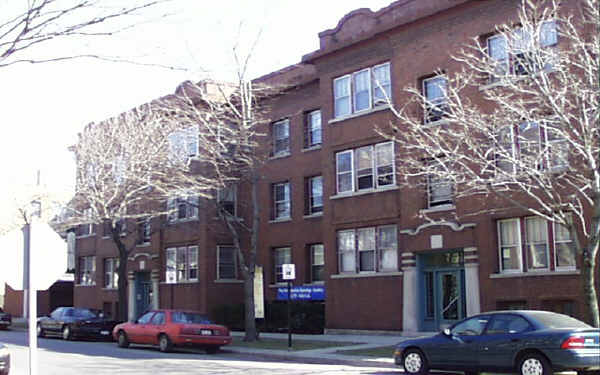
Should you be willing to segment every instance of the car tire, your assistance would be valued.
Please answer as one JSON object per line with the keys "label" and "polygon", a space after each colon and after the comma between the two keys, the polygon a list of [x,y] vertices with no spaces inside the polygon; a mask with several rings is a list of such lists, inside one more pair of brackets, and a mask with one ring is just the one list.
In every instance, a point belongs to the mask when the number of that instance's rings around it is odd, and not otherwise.
{"label": "car tire", "polygon": [[210,347],[207,347],[205,350],[207,354],[215,354],[219,351],[220,347],[218,346],[214,346]]}
{"label": "car tire", "polygon": [[536,353],[528,353],[521,357],[518,364],[518,369],[517,373],[521,375],[552,375],[553,371],[551,366],[549,362],[543,355]]}
{"label": "car tire", "polygon": [[73,339],[73,335],[71,327],[68,325],[64,325],[62,329],[62,338],[65,340],[71,340]]}
{"label": "car tire", "polygon": [[128,348],[130,343],[125,332],[121,330],[121,331],[118,332],[117,341],[118,346],[122,348]]}
{"label": "car tire", "polygon": [[428,365],[427,360],[422,351],[418,349],[408,349],[404,354],[402,360],[402,364],[406,373],[408,374],[421,375],[428,374]]}
{"label": "car tire", "polygon": [[167,334],[161,334],[159,337],[159,350],[162,352],[168,352],[170,351],[172,347],[172,343],[170,339]]}
{"label": "car tire", "polygon": [[37,337],[41,338],[45,337],[45,332],[40,323],[38,323],[36,328],[37,332]]}

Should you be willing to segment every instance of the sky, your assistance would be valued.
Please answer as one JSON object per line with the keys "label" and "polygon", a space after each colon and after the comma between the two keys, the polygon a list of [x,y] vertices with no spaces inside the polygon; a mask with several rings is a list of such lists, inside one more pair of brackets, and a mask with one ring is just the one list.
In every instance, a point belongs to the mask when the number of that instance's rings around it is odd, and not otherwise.
{"label": "sky", "polygon": [[[318,32],[334,28],[342,17],[354,9],[369,8],[375,11],[390,4],[392,0],[224,0],[217,1],[199,0],[172,0],[167,7],[158,8],[135,21],[139,26],[108,40],[87,39],[71,44],[48,44],[30,53],[50,54],[83,50],[96,51],[101,54],[121,56],[138,62],[179,68],[171,69],[123,63],[112,63],[91,59],[82,59],[43,64],[20,64],[0,69],[0,99],[2,135],[0,139],[0,157],[2,161],[4,181],[0,183],[0,199],[6,199],[23,184],[35,182],[37,169],[41,171],[41,181],[53,190],[71,190],[74,182],[74,169],[73,158],[67,148],[76,142],[78,132],[88,123],[102,120],[153,99],[173,92],[178,84],[186,80],[196,81],[208,77],[223,80],[233,79],[232,48],[237,42],[243,52],[257,39],[257,44],[250,62],[249,77],[254,78],[299,62],[302,56],[319,48]],[[161,17],[165,12],[170,13],[166,18]],[[111,0],[115,3],[128,0]]]}

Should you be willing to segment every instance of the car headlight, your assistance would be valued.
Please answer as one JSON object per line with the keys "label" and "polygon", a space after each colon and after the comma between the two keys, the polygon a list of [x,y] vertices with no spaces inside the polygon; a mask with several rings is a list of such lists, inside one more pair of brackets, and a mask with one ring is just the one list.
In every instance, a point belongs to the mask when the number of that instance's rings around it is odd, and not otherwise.
{"label": "car headlight", "polygon": [[0,348],[0,357],[8,356],[10,352],[9,352],[8,348],[4,347],[2,348]]}

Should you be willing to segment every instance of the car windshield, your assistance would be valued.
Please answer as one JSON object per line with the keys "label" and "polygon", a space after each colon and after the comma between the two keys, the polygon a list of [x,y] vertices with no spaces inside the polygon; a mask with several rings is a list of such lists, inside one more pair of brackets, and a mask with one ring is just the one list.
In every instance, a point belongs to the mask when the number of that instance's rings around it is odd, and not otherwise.
{"label": "car windshield", "polygon": [[550,313],[531,313],[530,315],[545,327],[548,328],[593,328],[585,323],[569,316],[560,314]]}
{"label": "car windshield", "polygon": [[205,316],[201,314],[196,313],[184,312],[172,312],[172,320],[174,323],[197,324],[212,324],[212,322]]}
{"label": "car windshield", "polygon": [[65,315],[77,318],[93,318],[98,317],[93,312],[87,309],[83,309],[78,308],[74,309],[71,309],[66,312]]}

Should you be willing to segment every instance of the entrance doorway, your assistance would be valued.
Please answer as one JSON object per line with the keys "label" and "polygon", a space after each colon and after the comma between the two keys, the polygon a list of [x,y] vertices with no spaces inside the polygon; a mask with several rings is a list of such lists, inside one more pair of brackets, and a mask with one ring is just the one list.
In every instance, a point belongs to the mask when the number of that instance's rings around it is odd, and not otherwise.
{"label": "entrance doorway", "polygon": [[420,288],[423,292],[422,311],[422,331],[438,331],[453,324],[466,317],[465,281],[464,276],[464,257],[462,251],[447,251],[449,252],[422,255],[420,261],[422,280]]}
{"label": "entrance doorway", "polygon": [[138,317],[146,311],[148,310],[151,304],[152,296],[152,287],[150,275],[150,272],[135,272],[135,317]]}

